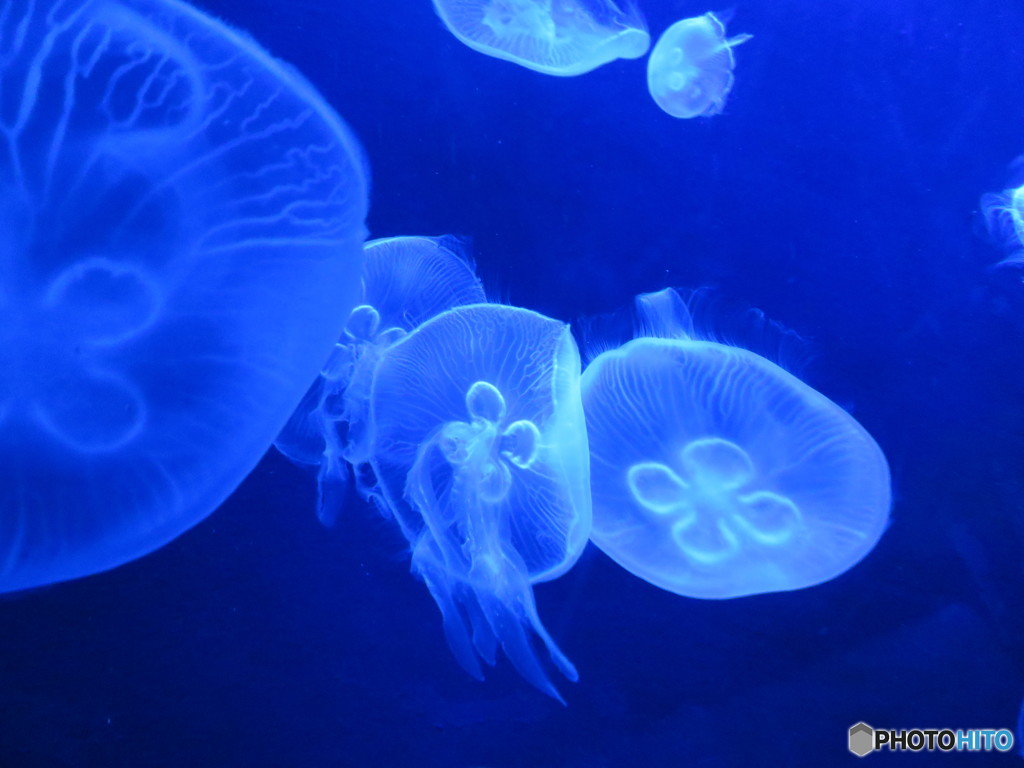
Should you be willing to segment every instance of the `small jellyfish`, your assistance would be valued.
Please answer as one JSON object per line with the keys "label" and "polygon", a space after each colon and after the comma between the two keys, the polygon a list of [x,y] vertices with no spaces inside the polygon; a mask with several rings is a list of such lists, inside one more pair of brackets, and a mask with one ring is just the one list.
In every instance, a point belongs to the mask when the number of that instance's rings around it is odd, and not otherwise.
{"label": "small jellyfish", "polygon": [[589,537],[591,518],[587,440],[579,389],[580,356],[567,325],[527,310],[499,305],[478,304],[449,310],[433,318],[383,352],[373,380],[370,403],[371,461],[386,502],[411,546],[413,571],[424,581],[440,609],[448,642],[459,663],[473,676],[482,680],[480,659],[493,666],[498,645],[525,679],[547,694],[562,700],[535,654],[534,635],[546,649],[555,667],[573,681],[577,672],[542,625],[537,613],[531,585],[560,576],[574,564]]}
{"label": "small jellyfish", "polygon": [[690,313],[674,290],[640,296],[636,303],[644,325],[657,336],[636,338],[618,349],[600,354],[586,369],[581,385],[591,453],[594,543],[626,569],[653,584],[681,595],[705,598],[724,598],[807,587],[832,579],[854,565],[874,547],[886,526],[890,507],[889,467],[877,443],[849,414],[779,366],[747,350],[693,337]]}
{"label": "small jellyfish", "polygon": [[368,188],[361,150],[338,116],[298,73],[273,59],[251,40],[176,0],[4,0],[0,7],[0,387],[0,592],[27,588],[106,570],[159,547],[209,514],[232,492],[268,448],[342,330],[343,318],[358,296]]}
{"label": "small jellyfish", "polygon": [[451,237],[404,236],[372,240],[365,245],[360,301],[348,316],[344,332],[326,364],[275,442],[275,447],[297,464],[316,468],[318,476],[318,516],[327,526],[333,523],[343,504],[350,482],[350,464],[356,468],[357,488],[365,498],[373,494],[372,475],[364,470],[369,457],[366,430],[370,385],[380,352],[430,318],[452,307],[485,302],[484,290],[459,239]]}
{"label": "small jellyfish", "polygon": [[981,200],[981,208],[989,233],[998,246],[1005,250],[1007,262],[1024,262],[1024,156],[1016,159],[1011,166],[1011,186],[1000,193],[992,193],[984,195]]}
{"label": "small jellyfish", "polygon": [[651,43],[643,19],[634,6],[628,4],[623,11],[613,0],[434,0],[435,8],[448,29],[467,46],[487,55],[506,60],[542,73],[559,76],[580,75],[619,58],[629,59],[643,57]]}
{"label": "small jellyfish", "polygon": [[670,115],[680,118],[715,115],[721,112],[734,81],[733,71],[735,64],[732,48],[750,39],[753,35],[745,34],[725,40],[725,25],[714,13],[707,13],[702,16],[684,19],[670,26],[661,36],[655,45],[648,60],[647,76],[649,92],[660,108]]}

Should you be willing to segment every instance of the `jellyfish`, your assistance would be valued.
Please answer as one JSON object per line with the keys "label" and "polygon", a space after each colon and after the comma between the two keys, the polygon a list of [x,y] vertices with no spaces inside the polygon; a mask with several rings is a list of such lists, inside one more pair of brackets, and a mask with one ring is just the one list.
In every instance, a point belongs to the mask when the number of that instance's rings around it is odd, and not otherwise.
{"label": "jellyfish", "polygon": [[1004,249],[1007,255],[1006,262],[1018,263],[1024,260],[1024,156],[1017,158],[1011,165],[1011,186],[1000,193],[992,193],[981,196],[981,209],[989,233],[998,246]]}
{"label": "jellyfish", "polygon": [[753,35],[745,34],[725,39],[725,24],[714,14],[709,12],[701,16],[680,20],[668,28],[657,41],[648,60],[647,76],[649,93],[660,108],[670,115],[680,118],[715,115],[721,112],[734,81],[733,71],[735,64],[732,48],[750,39]]}
{"label": "jellyfish", "polygon": [[448,29],[467,46],[487,55],[506,60],[545,74],[560,76],[580,75],[619,58],[630,59],[642,57],[649,49],[650,39],[644,22],[636,7],[629,5],[622,9],[612,0],[434,0],[435,9]]}
{"label": "jellyfish", "polygon": [[367,472],[368,452],[366,432],[370,385],[380,352],[431,317],[456,306],[485,302],[485,293],[462,243],[455,237],[406,236],[377,239],[365,244],[360,301],[348,316],[343,334],[316,380],[276,440],[274,445],[295,463],[315,468],[318,478],[317,516],[325,525],[332,525],[343,505],[350,483],[351,466],[355,468],[356,488],[364,498],[373,499],[375,485],[372,474]]}
{"label": "jellyfish", "polygon": [[297,72],[271,58],[255,42],[176,0],[5,0],[0,12],[0,410],[0,591],[18,590],[99,572],[146,554],[204,518],[232,492],[271,444],[341,332],[345,316],[358,297],[368,190],[361,150],[341,119]]}
{"label": "jellyfish", "polygon": [[628,571],[666,590],[690,597],[724,598],[807,587],[830,580],[853,566],[873,548],[886,526],[890,505],[890,479],[886,458],[872,437],[846,412],[776,364],[748,350],[696,337],[688,311],[676,292],[667,290],[638,297],[637,308],[648,334],[597,356],[583,374],[582,393],[591,453],[594,543]]}
{"label": "jellyfish", "polygon": [[427,321],[382,354],[373,379],[370,401],[370,456],[385,500],[411,547],[413,572],[424,581],[440,610],[449,646],[465,671],[482,680],[480,660],[493,666],[499,644],[517,671],[538,689],[563,701],[538,658],[535,643],[544,646],[554,666],[568,679],[577,680],[576,671],[539,620],[531,585],[558,577],[574,564],[586,543],[591,521],[587,440],[579,389],[580,358],[568,326],[528,310],[498,305],[480,304],[448,310]]}

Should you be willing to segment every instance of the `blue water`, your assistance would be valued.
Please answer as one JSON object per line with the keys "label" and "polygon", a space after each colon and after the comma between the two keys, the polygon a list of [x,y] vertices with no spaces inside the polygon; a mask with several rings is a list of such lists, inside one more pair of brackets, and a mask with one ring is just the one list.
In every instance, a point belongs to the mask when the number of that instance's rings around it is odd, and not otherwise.
{"label": "blue water", "polygon": [[[409,574],[406,544],[394,527],[356,499],[331,530],[315,519],[316,487],[309,477],[273,451],[213,516],[159,551],[111,572],[7,598],[0,605],[0,767],[369,766],[811,766],[851,764],[846,730],[860,719],[878,727],[1014,727],[1024,692],[1021,646],[1024,455],[1024,288],[1019,270],[992,267],[1003,254],[985,238],[977,201],[1005,185],[1007,164],[1024,151],[1024,8],[1004,1],[750,0],[738,5],[729,29],[756,36],[737,50],[736,83],[723,114],[710,119],[672,120],[649,99],[642,61],[616,62],[579,78],[552,78],[474,53],[445,31],[427,0],[207,0],[200,7],[239,27],[304,72],[359,135],[372,165],[371,235],[468,235],[484,283],[495,297],[566,321],[627,306],[635,294],[668,286],[713,286],[728,304],[757,307],[809,340],[803,380],[852,412],[886,452],[895,485],[891,526],[866,560],[832,582],[802,591],[721,601],[689,600],[643,583],[591,547],[568,574],[535,590],[546,627],[580,672],[579,683],[561,685],[567,708],[533,690],[502,659],[483,684],[470,679],[450,657],[431,597]],[[652,32],[708,8],[667,0],[642,5]],[[955,763],[968,757],[931,755],[918,761]]]}

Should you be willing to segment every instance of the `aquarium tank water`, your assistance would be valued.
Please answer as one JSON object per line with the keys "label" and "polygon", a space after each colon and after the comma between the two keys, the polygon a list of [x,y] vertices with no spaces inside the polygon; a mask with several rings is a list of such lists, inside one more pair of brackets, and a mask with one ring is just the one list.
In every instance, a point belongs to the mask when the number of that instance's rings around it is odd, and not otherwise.
{"label": "aquarium tank water", "polygon": [[1024,754],[1024,6],[1002,0],[747,0],[728,8],[656,0],[0,0],[0,768],[633,768],[858,765],[860,760],[1008,765]]}

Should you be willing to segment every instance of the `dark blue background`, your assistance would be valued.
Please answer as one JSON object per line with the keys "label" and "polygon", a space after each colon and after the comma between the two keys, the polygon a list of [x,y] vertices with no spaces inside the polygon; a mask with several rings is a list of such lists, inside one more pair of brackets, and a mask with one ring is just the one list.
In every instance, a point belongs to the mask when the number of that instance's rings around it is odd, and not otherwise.
{"label": "dark blue background", "polygon": [[[642,62],[618,62],[579,78],[551,78],[470,51],[443,29],[427,0],[203,0],[204,8],[243,28],[310,77],[362,137],[373,169],[372,235],[460,233],[472,237],[481,274],[495,297],[567,320],[624,306],[640,290],[711,285],[732,304],[756,306],[808,339],[813,358],[801,375],[854,414],[886,450],[896,493],[891,527],[871,556],[840,579],[806,591],[721,602],[689,600],[649,587],[591,548],[568,576],[536,590],[541,615],[581,672],[579,684],[562,683],[567,709],[534,692],[502,662],[483,685],[465,677],[449,655],[431,597],[409,574],[401,537],[369,509],[355,504],[333,531],[315,522],[311,480],[271,453],[232,498],[207,521],[161,551],[111,572],[0,602],[0,766],[19,768],[422,766],[818,766],[856,762],[846,751],[846,729],[859,719],[883,727],[1014,727],[1024,687],[1022,570],[1024,431],[1024,284],[984,239],[977,211],[980,194],[1002,188],[1007,165],[1024,147],[1024,6],[1008,0],[747,0],[739,5],[730,31],[756,35],[738,50],[737,84],[723,116],[680,122],[661,113],[647,95]],[[673,0],[647,0],[643,9],[654,33],[707,7]]]}

